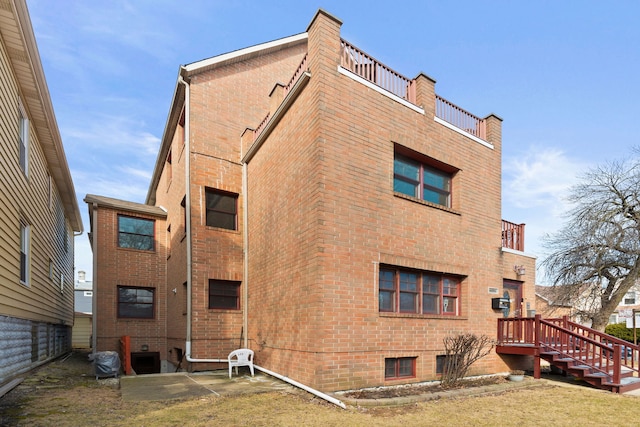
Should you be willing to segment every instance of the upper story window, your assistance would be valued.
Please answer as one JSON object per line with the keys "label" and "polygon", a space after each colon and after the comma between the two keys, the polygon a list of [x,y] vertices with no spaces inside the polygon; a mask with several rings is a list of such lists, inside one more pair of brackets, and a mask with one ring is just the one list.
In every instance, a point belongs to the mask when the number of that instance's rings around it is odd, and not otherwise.
{"label": "upper story window", "polygon": [[229,281],[210,279],[209,282],[209,303],[208,305],[210,309],[218,309],[237,310],[240,308],[239,297],[240,282],[236,281]]}
{"label": "upper story window", "polygon": [[155,225],[155,221],[147,219],[138,218],[121,215],[118,215],[118,246],[122,248],[129,248],[141,250],[152,251],[154,250],[155,235],[154,236]]}
{"label": "upper story window", "polygon": [[25,110],[21,102],[19,105],[19,162],[20,166],[25,174],[28,174],[29,141],[29,120]]}
{"label": "upper story window", "polygon": [[379,312],[426,314],[447,315],[459,315],[460,293],[461,282],[458,277],[427,272],[408,270],[392,267],[381,267],[379,273]]}
{"label": "upper story window", "polygon": [[626,293],[626,294],[624,298],[624,305],[635,305],[636,303],[636,295],[634,291]]}
{"label": "upper story window", "polygon": [[222,228],[232,230],[237,230],[237,205],[238,195],[214,189],[205,188],[206,204],[206,226]]}
{"label": "upper story window", "polygon": [[394,153],[394,191],[435,204],[451,208],[452,179],[456,169],[450,166],[413,151],[407,148],[396,145]]}
{"label": "upper story window", "polygon": [[118,318],[133,318],[154,319],[154,297],[155,289],[151,288],[146,288],[119,286],[118,289]]}

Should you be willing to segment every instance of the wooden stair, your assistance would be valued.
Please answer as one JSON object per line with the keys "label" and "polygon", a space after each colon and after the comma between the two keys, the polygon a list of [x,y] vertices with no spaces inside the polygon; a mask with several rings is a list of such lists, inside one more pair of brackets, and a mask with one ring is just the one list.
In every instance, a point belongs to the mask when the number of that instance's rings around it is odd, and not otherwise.
{"label": "wooden stair", "polygon": [[564,373],[580,379],[593,387],[619,393],[640,389],[640,378],[638,366],[640,358],[640,350],[638,346],[570,321],[565,317],[561,319],[543,319],[538,315],[532,318],[498,319],[498,343],[495,350],[499,354],[508,354],[534,357],[534,378],[540,378],[540,361],[544,360]]}
{"label": "wooden stair", "polygon": [[573,357],[551,349],[544,351],[540,351],[540,358],[547,361],[551,365],[561,370],[568,375],[578,378],[597,388],[619,393],[640,389],[640,378],[634,375],[634,370],[623,367],[621,368],[620,379],[618,382],[614,382],[614,371],[610,369],[602,373],[597,364],[592,365],[584,362],[578,357]]}

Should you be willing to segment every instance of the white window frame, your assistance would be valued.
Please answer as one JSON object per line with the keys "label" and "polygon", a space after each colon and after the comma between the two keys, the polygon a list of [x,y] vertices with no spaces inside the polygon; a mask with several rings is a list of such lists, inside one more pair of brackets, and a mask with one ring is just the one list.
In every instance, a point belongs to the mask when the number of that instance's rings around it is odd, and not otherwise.
{"label": "white window frame", "polygon": [[[20,221],[20,272],[19,270],[20,283],[26,286],[30,286],[30,227],[25,221]],[[23,253],[24,255],[24,273],[23,270]]]}

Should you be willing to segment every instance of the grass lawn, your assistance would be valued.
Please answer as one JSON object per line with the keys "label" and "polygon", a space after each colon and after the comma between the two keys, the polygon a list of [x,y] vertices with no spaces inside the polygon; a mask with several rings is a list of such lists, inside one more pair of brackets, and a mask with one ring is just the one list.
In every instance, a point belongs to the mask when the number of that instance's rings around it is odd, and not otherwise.
{"label": "grass lawn", "polygon": [[59,427],[82,426],[271,426],[403,426],[564,426],[637,425],[640,414],[640,397],[620,395],[576,385],[550,385],[510,390],[500,394],[435,400],[403,406],[381,407],[349,407],[347,411],[304,392],[289,393],[277,392],[229,397],[210,396],[188,400],[128,402],[122,400],[117,382],[110,386],[78,371],[69,370],[67,363],[54,362],[32,374],[24,383],[0,399],[0,426],[52,426]]}

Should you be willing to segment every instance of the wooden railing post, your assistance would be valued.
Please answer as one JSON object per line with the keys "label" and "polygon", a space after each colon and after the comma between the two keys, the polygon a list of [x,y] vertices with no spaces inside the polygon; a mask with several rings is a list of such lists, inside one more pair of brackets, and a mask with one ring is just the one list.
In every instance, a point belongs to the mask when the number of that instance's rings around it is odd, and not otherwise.
{"label": "wooden railing post", "polygon": [[121,348],[121,358],[123,367],[123,371],[125,375],[131,375],[132,371],[131,362],[131,349],[130,336],[122,336],[120,340]]}
{"label": "wooden railing post", "polygon": [[534,358],[534,379],[540,379],[541,375],[541,368],[540,345],[540,323],[541,315],[537,313],[534,317],[534,326],[533,330],[534,340],[533,342],[535,347]]}
{"label": "wooden railing post", "polygon": [[620,384],[621,376],[621,346],[618,344],[614,344],[613,349],[613,384]]}

